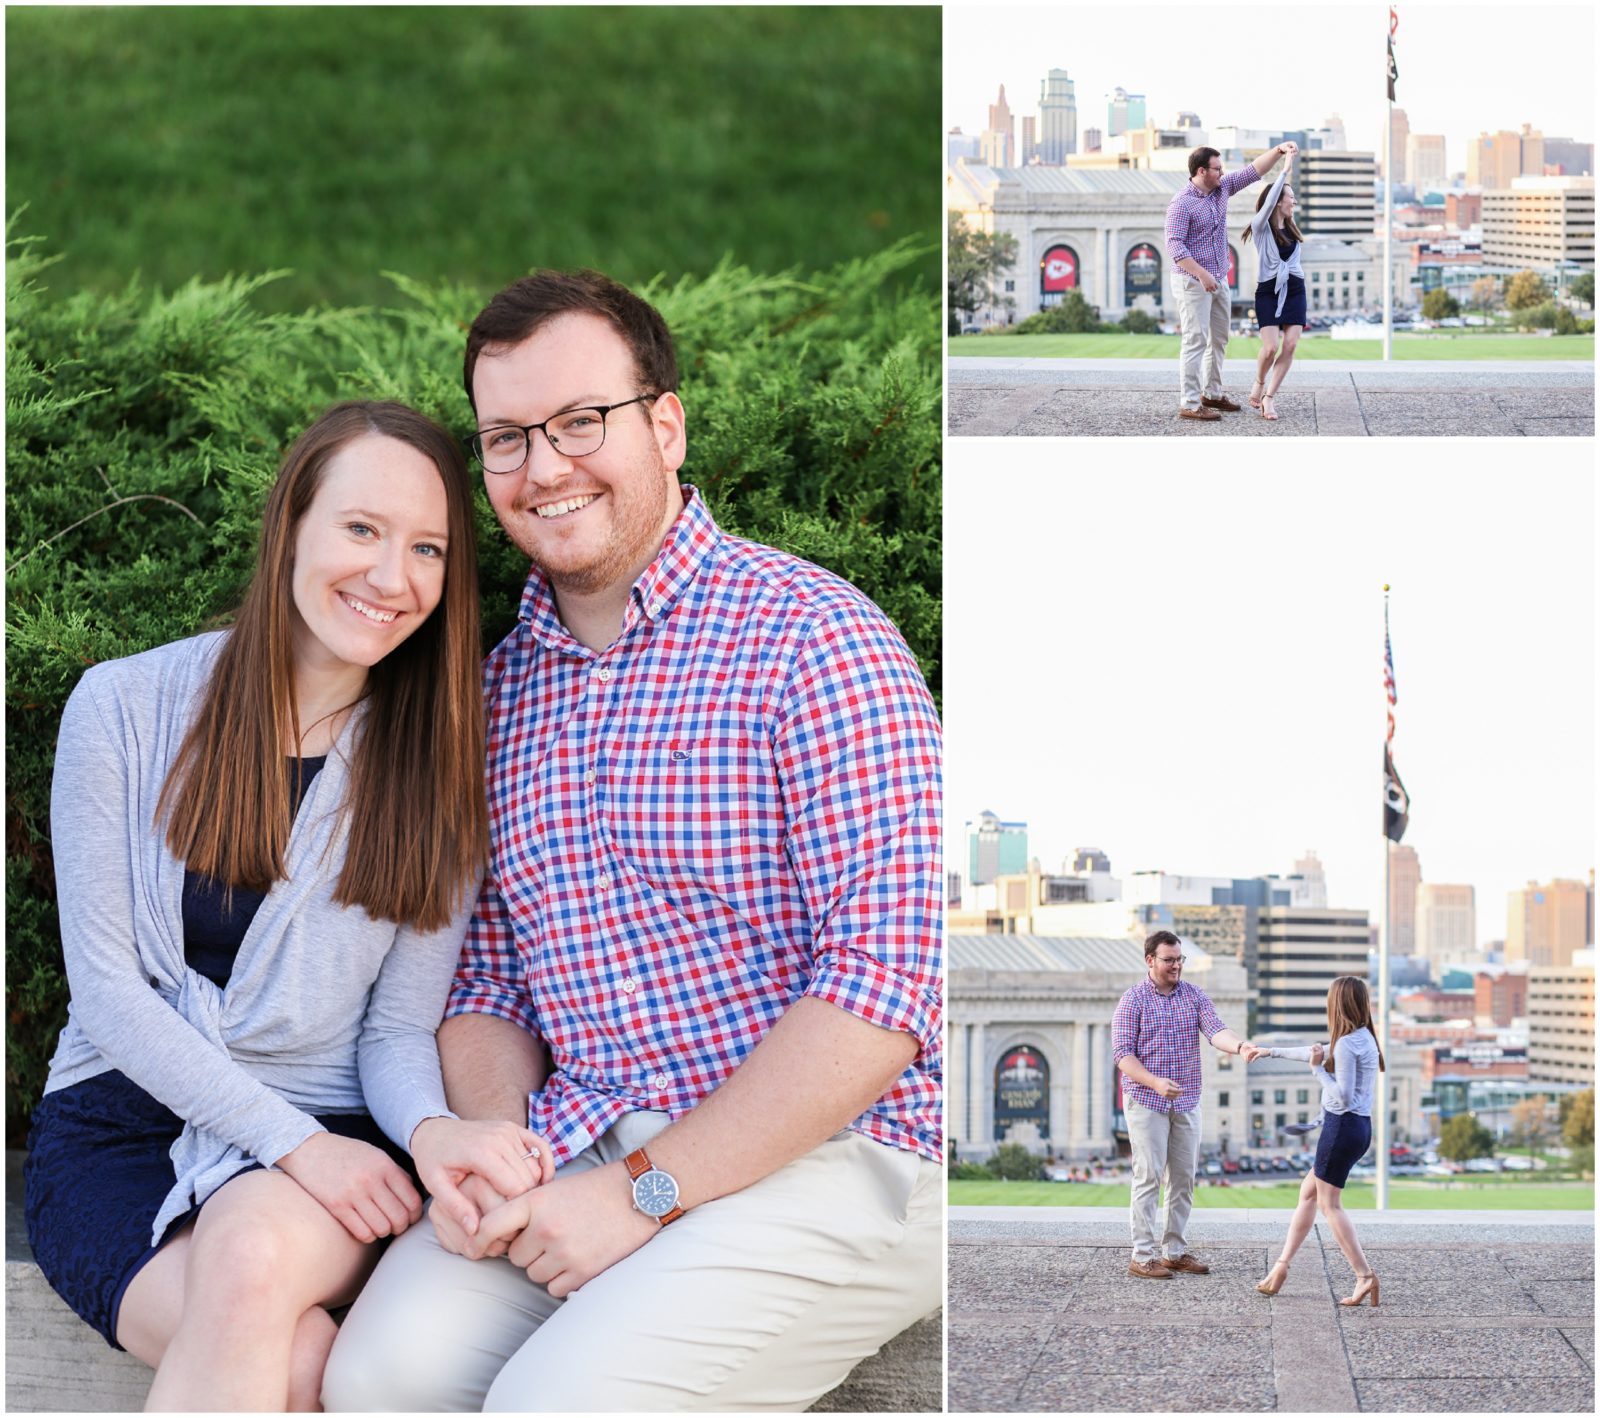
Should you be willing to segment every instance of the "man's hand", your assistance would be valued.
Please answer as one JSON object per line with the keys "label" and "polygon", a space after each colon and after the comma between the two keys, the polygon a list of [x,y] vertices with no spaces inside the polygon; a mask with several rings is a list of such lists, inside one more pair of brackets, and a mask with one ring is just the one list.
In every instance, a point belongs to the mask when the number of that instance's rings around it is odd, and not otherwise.
{"label": "man's hand", "polygon": [[1241,1045],[1239,1052],[1246,1062],[1252,1062],[1266,1054],[1266,1050],[1248,1041]]}
{"label": "man's hand", "polygon": [[1176,1099],[1182,1092],[1182,1086],[1175,1081],[1162,1077],[1156,1077],[1152,1086],[1161,1096],[1169,1100]]}
{"label": "man's hand", "polygon": [[[439,1211],[443,1208],[462,1231],[469,1236],[476,1232],[480,1218],[479,1210],[461,1189],[468,1175],[478,1175],[502,1198],[514,1196],[553,1177],[554,1165],[549,1144],[525,1128],[512,1123],[431,1117],[423,1120],[411,1134],[411,1150],[421,1179],[433,1196],[437,1231]],[[523,1156],[532,1150],[537,1157]]]}
{"label": "man's hand", "polygon": [[1291,140],[1288,140],[1278,145],[1277,151],[1284,157],[1291,157],[1297,154],[1298,150],[1297,144]]}
{"label": "man's hand", "polygon": [[1311,1046],[1310,1055],[1310,1065],[1312,1072],[1321,1066],[1324,1056],[1320,1043],[1315,1043]]}
{"label": "man's hand", "polygon": [[1208,293],[1215,292],[1218,288],[1219,283],[1209,272],[1202,269],[1199,279],[1204,290]]}
{"label": "man's hand", "polygon": [[[506,1238],[494,1239],[485,1236],[480,1218],[477,1233],[469,1235],[461,1221],[446,1205],[434,1205],[428,1213],[440,1245],[449,1252],[469,1258],[497,1257],[505,1254],[511,1242]],[[494,1190],[481,1176],[470,1174],[462,1180],[459,1189],[481,1219],[504,1205],[508,1199]]]}
{"label": "man's hand", "polygon": [[532,1281],[545,1285],[552,1296],[561,1299],[645,1244],[661,1229],[659,1223],[633,1208],[630,1180],[625,1165],[620,1162],[559,1177],[552,1184],[508,1201],[504,1207],[485,1216],[477,1241],[487,1236],[513,1236],[507,1258],[526,1271]]}
{"label": "man's hand", "polygon": [[314,1198],[359,1242],[370,1243],[380,1236],[399,1235],[421,1216],[421,1199],[407,1174],[379,1147],[324,1131],[316,1133],[280,1159],[276,1164]]}

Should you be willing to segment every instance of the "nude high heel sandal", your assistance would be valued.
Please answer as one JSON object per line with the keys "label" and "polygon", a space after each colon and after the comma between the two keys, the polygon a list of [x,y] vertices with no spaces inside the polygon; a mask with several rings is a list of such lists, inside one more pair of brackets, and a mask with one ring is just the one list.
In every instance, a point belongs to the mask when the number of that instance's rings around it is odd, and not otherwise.
{"label": "nude high heel sandal", "polygon": [[1375,1273],[1369,1272],[1364,1275],[1357,1274],[1358,1283],[1354,1294],[1349,1298],[1339,1300],[1339,1304],[1344,1307],[1357,1307],[1370,1296],[1372,1306],[1376,1308],[1379,1303],[1379,1283]]}
{"label": "nude high heel sandal", "polygon": [[1289,1270],[1288,1263],[1279,1260],[1274,1262],[1267,1277],[1257,1284],[1256,1288],[1258,1292],[1270,1296],[1278,1293],[1286,1281]]}

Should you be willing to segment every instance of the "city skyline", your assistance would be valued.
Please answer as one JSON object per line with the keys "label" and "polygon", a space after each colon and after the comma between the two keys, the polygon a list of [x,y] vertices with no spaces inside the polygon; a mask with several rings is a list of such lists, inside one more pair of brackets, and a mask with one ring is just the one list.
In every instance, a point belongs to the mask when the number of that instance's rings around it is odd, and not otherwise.
{"label": "city skyline", "polygon": [[1323,862],[1330,906],[1363,909],[1381,920],[1383,866],[1379,764],[1386,708],[1382,691],[1383,583],[1389,579],[1398,697],[1394,760],[1413,802],[1406,842],[1420,853],[1424,882],[1475,887],[1478,942],[1504,938],[1507,895],[1532,880],[1585,879],[1593,863],[1594,691],[1593,489],[1587,474],[1545,471],[1547,497],[1536,506],[1509,496],[1502,473],[1341,466],[1351,455],[1332,448],[1248,469],[1244,454],[1200,480],[1186,469],[1133,471],[1119,461],[1103,477],[1063,479],[1042,443],[1005,448],[1010,497],[995,500],[987,479],[946,482],[946,580],[983,591],[946,604],[947,864],[963,872],[963,823],[984,809],[1029,824],[1029,854],[1051,871],[1077,846],[1100,847],[1121,879],[1140,869],[1219,878],[1288,873],[1307,848]]}
{"label": "city skyline", "polygon": [[[1051,67],[1065,68],[1075,86],[1079,140],[1087,128],[1105,129],[1105,96],[1118,86],[1145,96],[1149,121],[1167,127],[1180,109],[1198,113],[1203,127],[1309,129],[1336,113],[1343,119],[1350,148],[1381,154],[1384,119],[1384,6],[1372,3],[1307,6],[1243,3],[1224,6],[1170,5],[947,8],[945,28],[945,78],[946,125],[977,135],[1002,83],[1017,118],[1036,112],[1040,82]],[[1445,135],[1449,173],[1466,171],[1466,143],[1480,132],[1517,131],[1524,122],[1547,134],[1593,143],[1593,10],[1588,4],[1548,4],[1515,10],[1406,1],[1399,8],[1397,108],[1405,109],[1412,133]],[[1199,13],[1225,41],[1220,63],[1199,64],[1180,38]],[[1135,15],[1140,42],[1128,43]],[[1314,65],[1292,61],[1315,54]]]}

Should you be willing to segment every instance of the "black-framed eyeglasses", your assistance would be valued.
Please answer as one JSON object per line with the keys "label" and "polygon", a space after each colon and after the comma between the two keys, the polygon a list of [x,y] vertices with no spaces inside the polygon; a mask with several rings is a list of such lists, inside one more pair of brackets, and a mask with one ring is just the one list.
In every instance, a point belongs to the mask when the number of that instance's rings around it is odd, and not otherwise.
{"label": "black-framed eyeglasses", "polygon": [[616,410],[661,396],[654,393],[645,393],[615,404],[565,410],[542,422],[524,426],[500,425],[478,431],[465,441],[488,473],[509,474],[522,471],[530,455],[531,434],[541,430],[553,449],[565,457],[583,457],[596,451],[604,444],[607,415]]}

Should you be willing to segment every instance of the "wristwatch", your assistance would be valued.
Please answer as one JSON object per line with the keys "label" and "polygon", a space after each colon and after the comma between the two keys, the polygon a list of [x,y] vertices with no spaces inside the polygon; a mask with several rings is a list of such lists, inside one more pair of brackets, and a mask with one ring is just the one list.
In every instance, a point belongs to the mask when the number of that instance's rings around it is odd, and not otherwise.
{"label": "wristwatch", "polygon": [[627,1155],[625,1161],[632,1182],[633,1204],[635,1209],[658,1221],[663,1227],[683,1216],[685,1212],[679,1204],[679,1189],[677,1181],[669,1174],[657,1168],[650,1162],[644,1149],[640,1148]]}

